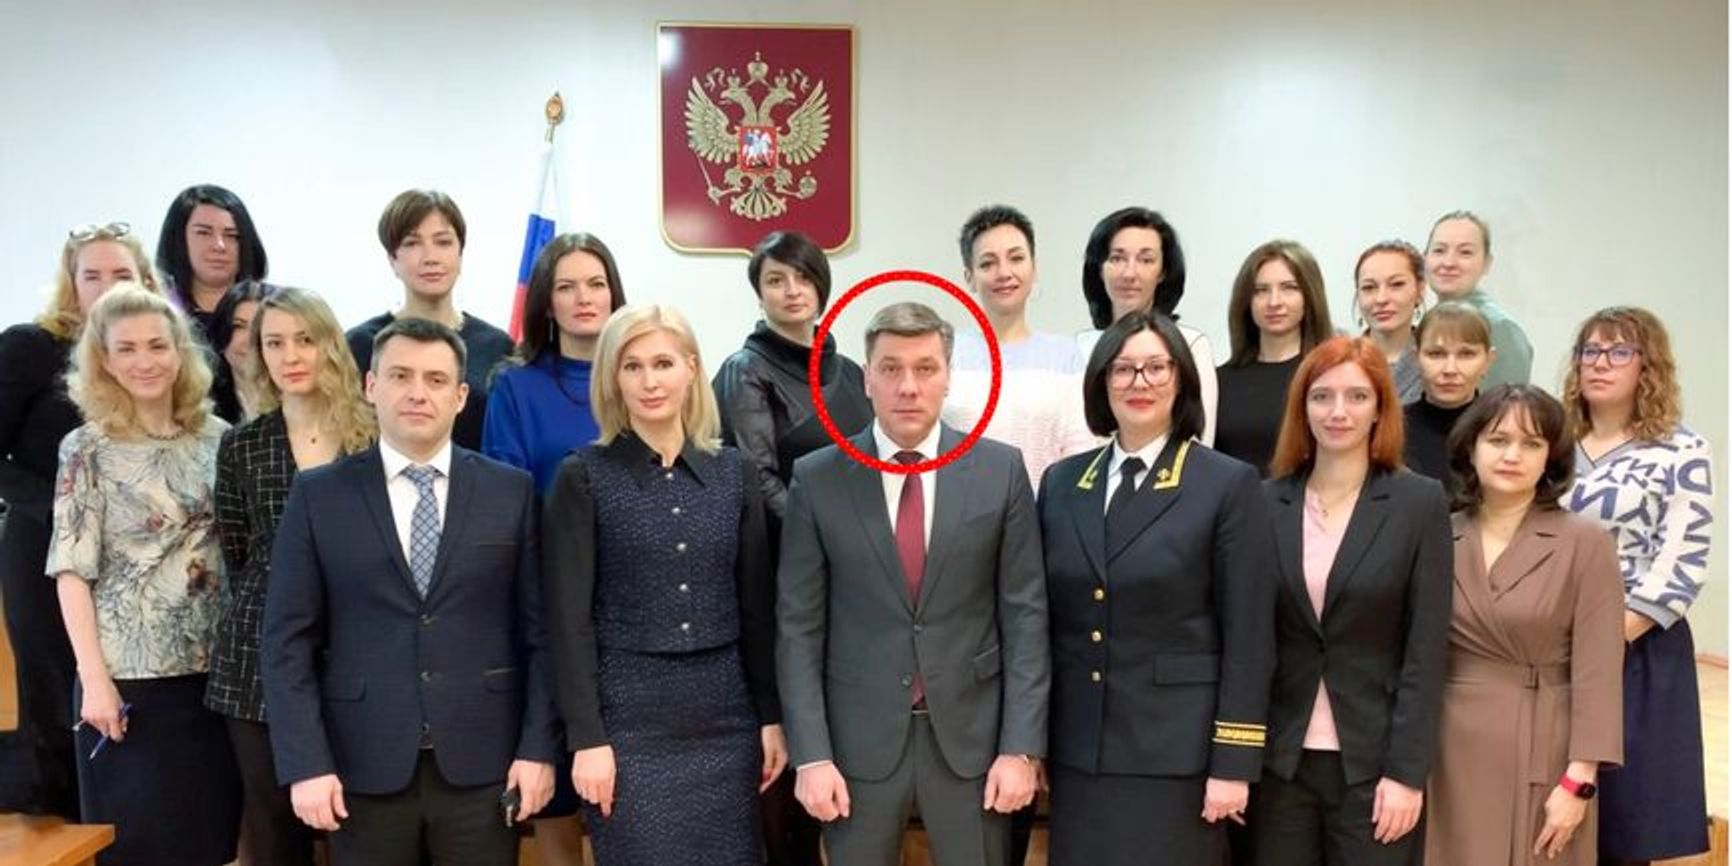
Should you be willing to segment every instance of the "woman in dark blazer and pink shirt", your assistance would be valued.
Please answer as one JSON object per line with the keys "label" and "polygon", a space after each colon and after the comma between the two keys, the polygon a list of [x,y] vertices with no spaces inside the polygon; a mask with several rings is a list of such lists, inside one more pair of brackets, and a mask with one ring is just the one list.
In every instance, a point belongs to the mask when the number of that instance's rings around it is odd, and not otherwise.
{"label": "woman in dark blazer and pink shirt", "polygon": [[1403,417],[1385,356],[1373,343],[1363,338],[1336,337],[1314,349],[1294,375],[1266,494],[1273,524],[1279,588],[1276,610],[1277,666],[1270,700],[1265,772],[1252,801],[1249,820],[1256,865],[1410,864],[1419,857],[1424,789],[1435,749],[1452,589],[1452,542],[1447,503],[1440,483],[1402,469]]}

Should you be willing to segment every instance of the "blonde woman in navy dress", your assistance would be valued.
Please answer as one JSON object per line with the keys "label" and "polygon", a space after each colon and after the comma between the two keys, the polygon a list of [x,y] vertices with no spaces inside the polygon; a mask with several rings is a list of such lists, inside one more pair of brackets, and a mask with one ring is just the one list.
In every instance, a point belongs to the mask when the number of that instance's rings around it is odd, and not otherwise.
{"label": "blonde woman in navy dress", "polygon": [[1613,307],[1594,313],[1579,329],[1564,387],[1564,402],[1578,440],[1575,485],[1565,502],[1570,510],[1597,519],[1613,534],[1625,587],[1624,767],[1602,774],[1599,848],[1601,864],[1638,864],[1708,851],[1703,749],[1693,643],[1686,615],[1706,580],[1714,519],[1713,462],[1707,441],[1681,424],[1682,406],[1674,361],[1666,331],[1654,315],[1637,307]]}
{"label": "blonde woman in navy dress", "polygon": [[590,397],[601,432],[596,444],[575,452],[562,463],[548,495],[543,541],[559,706],[573,758],[572,783],[584,803],[598,866],[760,864],[763,856],[757,796],[779,776],[788,760],[774,680],[775,587],[756,467],[737,450],[720,446],[718,413],[690,325],[670,306],[646,305],[617,310],[601,333]]}

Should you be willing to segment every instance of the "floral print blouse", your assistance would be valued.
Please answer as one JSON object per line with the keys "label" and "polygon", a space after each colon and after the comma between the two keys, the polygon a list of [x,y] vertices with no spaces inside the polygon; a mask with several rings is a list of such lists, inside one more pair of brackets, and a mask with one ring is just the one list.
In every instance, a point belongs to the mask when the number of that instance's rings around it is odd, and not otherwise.
{"label": "floral print blouse", "polygon": [[227,424],[212,415],[199,433],[170,440],[114,438],[90,423],[75,429],[61,442],[54,503],[53,536],[46,570],[51,578],[70,571],[91,585],[101,650],[111,676],[116,680],[168,677],[206,672],[217,613],[223,558],[214,519],[213,490],[217,447]]}

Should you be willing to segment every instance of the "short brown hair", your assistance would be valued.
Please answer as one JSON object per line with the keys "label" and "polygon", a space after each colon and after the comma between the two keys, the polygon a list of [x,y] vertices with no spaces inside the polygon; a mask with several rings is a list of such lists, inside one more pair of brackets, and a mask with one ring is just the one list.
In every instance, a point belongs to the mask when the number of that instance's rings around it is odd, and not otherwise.
{"label": "short brown hair", "polygon": [[1338,336],[1324,342],[1306,356],[1295,373],[1289,387],[1277,444],[1270,466],[1272,477],[1282,477],[1311,469],[1314,463],[1316,442],[1309,425],[1306,405],[1309,388],[1326,372],[1345,363],[1356,363],[1369,378],[1378,396],[1378,411],[1369,445],[1370,462],[1374,468],[1392,471],[1403,467],[1404,429],[1403,410],[1394,386],[1388,363],[1381,350],[1368,339]]}
{"label": "short brown hair", "polygon": [[403,239],[419,227],[428,215],[436,211],[449,221],[457,235],[460,252],[466,244],[466,224],[460,210],[452,199],[443,192],[429,189],[410,189],[399,194],[385,207],[378,224],[379,240],[387,253],[394,256]]}
{"label": "short brown hair", "polygon": [[1472,460],[1479,435],[1517,410],[1524,410],[1533,432],[1548,441],[1548,452],[1544,470],[1535,488],[1534,505],[1548,509],[1556,507],[1573,482],[1575,438],[1569,429],[1563,405],[1542,389],[1529,385],[1506,384],[1494,388],[1477,399],[1458,420],[1448,438],[1446,449],[1454,482],[1452,486],[1452,506],[1459,510],[1475,510],[1483,504],[1484,496]]}
{"label": "short brown hair", "polygon": [[377,373],[385,347],[391,340],[400,338],[419,343],[444,343],[454,352],[457,382],[465,380],[468,356],[466,346],[460,334],[445,324],[426,319],[410,317],[394,319],[375,335],[373,339],[370,372]]}
{"label": "short brown hair", "polygon": [[1444,301],[1425,313],[1415,331],[1416,345],[1423,347],[1426,335],[1434,331],[1439,331],[1462,342],[1481,345],[1489,349],[1493,347],[1489,322],[1476,308],[1463,302],[1455,301]]}
{"label": "short brown hair", "polygon": [[941,337],[946,363],[951,361],[954,339],[954,328],[929,306],[915,302],[899,302],[880,309],[870,321],[865,333],[866,356],[869,363],[878,337],[883,332],[904,337],[914,337],[935,333]]}

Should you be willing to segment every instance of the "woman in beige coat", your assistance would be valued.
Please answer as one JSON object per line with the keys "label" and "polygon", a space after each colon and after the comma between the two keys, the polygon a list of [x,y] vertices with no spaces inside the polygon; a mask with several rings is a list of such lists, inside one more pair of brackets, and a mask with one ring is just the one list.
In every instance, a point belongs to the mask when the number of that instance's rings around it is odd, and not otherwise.
{"label": "woman in beige coat", "polygon": [[1594,786],[1600,767],[1621,762],[1622,581],[1609,536],[1597,524],[1557,507],[1571,480],[1574,449],[1559,402],[1530,386],[1502,386],[1481,397],[1456,426],[1449,440],[1450,466],[1459,483],[1454,524],[1456,579],[1438,755],[1429,784],[1426,862],[1480,866],[1555,863],[1594,866],[1596,845]]}

